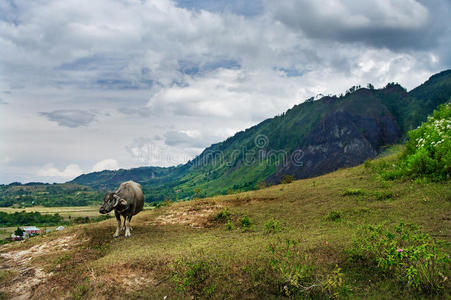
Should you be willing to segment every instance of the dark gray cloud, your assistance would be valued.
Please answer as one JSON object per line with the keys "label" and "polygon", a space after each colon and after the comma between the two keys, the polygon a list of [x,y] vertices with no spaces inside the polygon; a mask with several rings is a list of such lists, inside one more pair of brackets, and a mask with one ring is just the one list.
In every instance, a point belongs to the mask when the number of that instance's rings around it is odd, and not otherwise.
{"label": "dark gray cloud", "polygon": [[88,125],[94,121],[96,117],[95,114],[88,111],[75,109],[70,109],[68,110],[57,110],[50,112],[41,112],[40,114],[45,117],[49,120],[55,122],[59,125],[64,127],[75,128]]}
{"label": "dark gray cloud", "polygon": [[288,0],[280,2],[266,1],[267,9],[273,17],[294,30],[299,30],[311,38],[335,40],[341,42],[359,42],[370,46],[386,48],[397,50],[404,49],[429,49],[435,47],[448,26],[445,25],[447,21],[441,17],[437,18],[437,14],[444,10],[449,10],[450,2],[446,0],[438,0],[421,3],[415,0],[382,1],[378,0],[363,1],[353,0],[320,0],[316,1],[302,0]]}

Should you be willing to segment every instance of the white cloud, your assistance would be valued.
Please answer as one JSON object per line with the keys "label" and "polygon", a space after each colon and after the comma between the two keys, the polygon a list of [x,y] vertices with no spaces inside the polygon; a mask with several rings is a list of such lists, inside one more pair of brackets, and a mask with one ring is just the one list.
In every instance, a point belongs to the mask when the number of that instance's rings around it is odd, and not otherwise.
{"label": "white cloud", "polygon": [[52,177],[69,179],[81,175],[83,172],[80,167],[76,164],[70,164],[64,168],[65,169],[61,171],[55,167],[54,166],[53,164],[48,164],[36,172],[38,176],[47,177]]}
{"label": "white cloud", "polygon": [[94,172],[106,170],[115,170],[119,169],[119,165],[117,161],[114,159],[107,159],[100,161],[95,164],[92,169],[91,172]]}

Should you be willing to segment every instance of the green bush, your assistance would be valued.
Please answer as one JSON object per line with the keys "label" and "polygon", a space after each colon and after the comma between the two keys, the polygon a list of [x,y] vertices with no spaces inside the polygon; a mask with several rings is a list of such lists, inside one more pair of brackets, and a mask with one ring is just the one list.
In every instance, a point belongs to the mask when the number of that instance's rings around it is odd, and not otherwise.
{"label": "green bush", "polygon": [[451,178],[451,103],[440,105],[439,109],[434,111],[433,116],[428,117],[428,120],[416,129],[409,132],[409,140],[406,145],[406,149],[398,164],[397,168],[389,174],[384,174],[386,178],[407,177],[413,178],[422,177],[427,177],[435,181],[445,180]]}
{"label": "green bush", "polygon": [[242,227],[247,228],[249,228],[251,226],[251,222],[249,217],[247,215],[243,217],[242,217],[240,221]]}
{"label": "green bush", "polygon": [[341,213],[340,211],[336,211],[332,210],[333,211],[328,212],[326,216],[325,217],[326,220],[331,221],[335,221],[333,222],[339,221],[341,217]]}
{"label": "green bush", "polygon": [[233,223],[229,220],[225,225],[227,230],[233,230],[234,228],[234,227]]}
{"label": "green bush", "polygon": [[359,265],[374,265],[380,271],[400,282],[409,288],[426,293],[437,293],[444,289],[445,281],[449,275],[450,259],[446,252],[441,250],[442,242],[433,240],[429,235],[423,232],[415,225],[401,223],[394,227],[388,227],[383,224],[376,226],[369,226],[360,231],[353,244],[353,248],[349,251],[351,256],[352,260],[359,262]]}
{"label": "green bush", "polygon": [[231,213],[228,208],[224,208],[215,215],[213,216],[212,221],[223,223],[230,219]]}
{"label": "green bush", "polygon": [[357,188],[349,188],[345,190],[342,194],[344,196],[354,196],[363,195],[366,193],[362,190]]}
{"label": "green bush", "polygon": [[266,222],[265,221],[264,227],[266,235],[267,234],[278,232],[281,230],[280,225],[278,221],[274,219],[271,219]]}

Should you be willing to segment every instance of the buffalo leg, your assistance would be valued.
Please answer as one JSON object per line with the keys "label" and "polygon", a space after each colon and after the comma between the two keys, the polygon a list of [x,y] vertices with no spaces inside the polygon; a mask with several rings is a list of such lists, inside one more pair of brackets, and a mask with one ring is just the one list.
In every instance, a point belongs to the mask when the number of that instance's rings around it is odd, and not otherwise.
{"label": "buffalo leg", "polygon": [[121,227],[121,232],[124,231],[125,231],[126,227],[126,217],[124,217],[123,223]]}
{"label": "buffalo leg", "polygon": [[125,224],[126,229],[125,232],[125,237],[129,237],[131,236],[130,229],[130,224],[132,216],[126,216],[125,219],[126,217]]}
{"label": "buffalo leg", "polygon": [[113,236],[115,238],[119,236],[121,223],[120,215],[119,213],[115,211],[115,215],[117,220],[117,226],[116,231]]}

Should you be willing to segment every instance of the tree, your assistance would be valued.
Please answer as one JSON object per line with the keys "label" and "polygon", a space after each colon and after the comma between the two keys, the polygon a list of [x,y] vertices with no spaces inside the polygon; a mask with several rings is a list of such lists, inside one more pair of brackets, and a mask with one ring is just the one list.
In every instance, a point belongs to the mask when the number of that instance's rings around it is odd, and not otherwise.
{"label": "tree", "polygon": [[197,198],[200,198],[201,191],[200,188],[196,188],[195,187],[194,192]]}
{"label": "tree", "polygon": [[19,227],[18,226],[14,233],[16,236],[22,236],[24,231]]}

